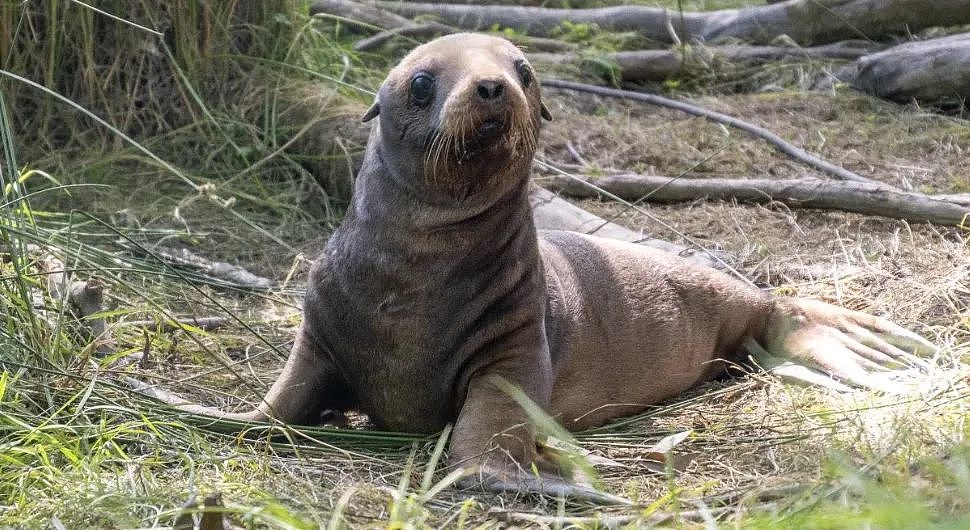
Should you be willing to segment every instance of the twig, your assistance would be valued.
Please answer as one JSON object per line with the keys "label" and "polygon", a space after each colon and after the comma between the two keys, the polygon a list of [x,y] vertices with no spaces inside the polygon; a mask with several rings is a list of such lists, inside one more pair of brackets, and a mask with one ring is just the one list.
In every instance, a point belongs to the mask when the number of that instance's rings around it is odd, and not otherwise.
{"label": "twig", "polygon": [[890,186],[862,176],[836,165],[791,144],[775,134],[761,127],[721,113],[657,95],[604,87],[557,79],[542,80],[544,86],[588,93],[604,96],[639,101],[680,111],[739,129],[765,140],[779,151],[798,161],[829,175],[839,179],[871,184],[885,188],[890,188]]}
{"label": "twig", "polygon": [[575,160],[574,161],[585,167],[590,167],[590,165],[583,157],[574,146],[571,141],[567,141],[565,145],[566,148],[571,157]]}
{"label": "twig", "polygon": [[490,514],[503,517],[510,522],[529,523],[560,527],[573,527],[620,528],[625,527],[635,522],[647,527],[658,525],[674,520],[697,521],[703,521],[706,517],[722,515],[736,509],[733,505],[713,508],[672,512],[661,512],[645,517],[639,514],[623,515],[615,515],[605,514],[594,516],[547,515],[522,512],[514,512],[497,509],[489,510]]}

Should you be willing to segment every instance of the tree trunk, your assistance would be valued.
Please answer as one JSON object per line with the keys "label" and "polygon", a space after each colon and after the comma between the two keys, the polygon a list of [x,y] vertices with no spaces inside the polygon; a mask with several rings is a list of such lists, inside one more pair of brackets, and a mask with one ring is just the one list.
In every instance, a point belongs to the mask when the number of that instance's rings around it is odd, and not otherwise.
{"label": "tree trunk", "polygon": [[904,102],[915,100],[925,103],[951,103],[960,104],[970,98],[970,32],[956,35],[924,41],[906,43],[875,54],[862,57],[838,71],[836,77],[856,89],[882,98]]}
{"label": "tree trunk", "polygon": [[408,17],[433,16],[448,24],[470,30],[480,30],[494,27],[509,28],[536,36],[550,36],[566,21],[576,24],[595,24],[602,29],[610,31],[632,31],[650,39],[662,42],[673,42],[669,27],[673,27],[681,40],[687,42],[694,40],[709,42],[725,39],[737,39],[753,43],[770,43],[776,36],[787,35],[802,46],[857,38],[874,39],[895,34],[904,34],[928,27],[970,24],[970,0],[790,0],[774,4],[707,12],[685,12],[640,6],[622,6],[588,9],[553,9],[511,6],[451,5],[378,1],[376,5]]}
{"label": "tree trunk", "polygon": [[345,22],[357,25],[364,28],[374,28],[389,29],[403,27],[414,24],[412,20],[396,14],[388,10],[383,9],[370,3],[359,2],[351,0],[316,0],[309,8],[310,16],[325,15],[330,15],[339,17]]}
{"label": "tree trunk", "polygon": [[[835,59],[854,60],[879,50],[881,46],[859,41],[838,43],[808,48],[775,46],[720,46],[714,47],[692,46],[685,50],[649,50],[623,51],[609,54],[603,57],[619,66],[619,76],[623,81],[636,82],[662,80],[698,69],[708,69],[738,65],[757,65],[788,58],[801,59]],[[529,53],[532,63],[581,66],[589,59],[577,54],[541,53]]]}
{"label": "tree trunk", "polygon": [[[696,179],[633,175],[626,174],[599,178],[591,181],[598,187],[626,200],[636,201],[669,202],[691,201],[701,198],[761,203],[780,202],[794,208],[828,209],[951,226],[966,226],[970,221],[970,208],[934,199],[923,194],[896,190],[861,182],[829,181],[807,178],[788,180],[700,178]],[[552,176],[537,179],[542,185],[570,196],[581,198],[597,197],[600,193],[583,183],[567,177]]]}

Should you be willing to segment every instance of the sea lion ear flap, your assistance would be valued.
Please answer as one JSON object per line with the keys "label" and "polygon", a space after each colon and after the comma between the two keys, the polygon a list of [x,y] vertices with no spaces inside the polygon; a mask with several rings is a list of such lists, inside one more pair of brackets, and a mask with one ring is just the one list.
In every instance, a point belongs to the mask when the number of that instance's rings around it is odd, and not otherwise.
{"label": "sea lion ear flap", "polygon": [[552,121],[552,115],[547,107],[544,103],[540,101],[540,111],[541,117],[547,121]]}
{"label": "sea lion ear flap", "polygon": [[380,109],[378,101],[375,101],[371,107],[367,110],[361,118],[361,121],[365,123],[369,121],[375,117],[379,115]]}

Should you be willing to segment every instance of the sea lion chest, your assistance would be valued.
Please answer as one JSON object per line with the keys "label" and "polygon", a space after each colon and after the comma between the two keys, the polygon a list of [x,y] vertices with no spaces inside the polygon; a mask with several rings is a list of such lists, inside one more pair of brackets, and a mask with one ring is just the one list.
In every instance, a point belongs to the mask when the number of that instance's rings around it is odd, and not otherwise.
{"label": "sea lion chest", "polygon": [[318,342],[342,375],[360,410],[381,428],[418,432],[435,432],[455,418],[463,401],[467,379],[476,366],[473,335],[482,324],[477,315],[475,299],[480,299],[484,290],[482,275],[469,268],[476,266],[452,245],[433,244],[434,239],[413,235],[404,237],[388,232],[378,232],[352,227],[335,233],[312,273],[305,308],[305,323],[310,334]]}
{"label": "sea lion chest", "polygon": [[400,273],[400,265],[372,256],[345,255],[338,252],[336,256],[325,256],[315,265],[305,305],[305,327],[340,372],[358,408],[380,427],[385,429],[430,432],[441,429],[456,413],[451,405],[455,391],[457,370],[449,361],[447,339],[441,335],[441,313],[427,294],[425,282],[420,278]]}

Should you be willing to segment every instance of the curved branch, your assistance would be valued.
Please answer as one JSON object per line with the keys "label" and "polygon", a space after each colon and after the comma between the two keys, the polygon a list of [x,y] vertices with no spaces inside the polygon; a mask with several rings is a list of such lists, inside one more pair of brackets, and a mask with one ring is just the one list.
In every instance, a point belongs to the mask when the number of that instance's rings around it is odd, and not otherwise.
{"label": "curved branch", "polygon": [[677,110],[742,130],[763,139],[782,153],[815,169],[838,179],[852,181],[890,188],[888,184],[881,183],[862,176],[832,163],[791,144],[775,134],[763,128],[730,116],[693,105],[657,95],[604,87],[556,79],[547,79],[542,81],[542,86],[590,93],[602,96],[634,100]]}

